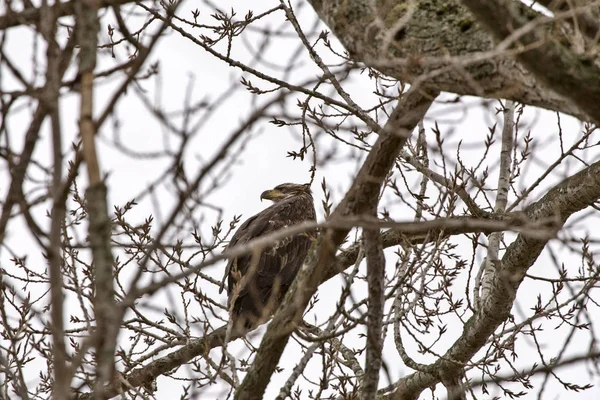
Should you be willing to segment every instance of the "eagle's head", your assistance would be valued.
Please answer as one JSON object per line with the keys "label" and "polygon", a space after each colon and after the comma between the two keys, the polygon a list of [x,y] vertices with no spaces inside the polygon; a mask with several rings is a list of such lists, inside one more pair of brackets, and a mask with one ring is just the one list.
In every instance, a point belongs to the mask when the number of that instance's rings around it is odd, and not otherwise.
{"label": "eagle's head", "polygon": [[305,184],[283,183],[270,190],[265,191],[260,195],[261,201],[264,199],[270,200],[274,202],[278,202],[298,195],[306,194],[311,195],[310,184]]}

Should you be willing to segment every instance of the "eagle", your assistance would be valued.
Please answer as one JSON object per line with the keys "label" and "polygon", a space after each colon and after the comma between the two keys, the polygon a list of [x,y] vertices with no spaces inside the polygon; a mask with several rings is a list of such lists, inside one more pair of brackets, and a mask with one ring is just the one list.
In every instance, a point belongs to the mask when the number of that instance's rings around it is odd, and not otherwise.
{"label": "eagle", "polygon": [[[311,231],[279,240],[261,250],[260,254],[249,254],[230,259],[227,264],[219,292],[222,293],[227,279],[228,305],[233,331],[241,333],[254,328],[266,321],[280,303],[302,265],[314,240],[315,231]],[[316,217],[313,199],[309,184],[284,183],[262,193],[260,199],[272,200],[274,204],[246,220],[233,235],[225,250],[281,229],[307,221],[314,221]]]}

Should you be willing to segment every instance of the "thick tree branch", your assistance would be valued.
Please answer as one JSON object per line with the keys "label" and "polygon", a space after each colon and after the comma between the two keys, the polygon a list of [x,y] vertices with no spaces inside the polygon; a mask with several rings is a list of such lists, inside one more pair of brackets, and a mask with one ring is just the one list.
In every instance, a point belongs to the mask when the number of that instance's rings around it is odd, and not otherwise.
{"label": "thick tree branch", "polygon": [[[521,233],[507,249],[496,271],[488,296],[482,299],[481,309],[467,321],[462,334],[447,352],[431,367],[438,373],[417,372],[403,378],[398,382],[396,391],[384,397],[394,399],[416,399],[421,391],[441,381],[442,376],[452,376],[483,347],[498,326],[508,318],[518,289],[526,274],[546,245],[548,240],[533,239]],[[573,214],[591,205],[600,198],[600,162],[596,162],[589,167],[570,177],[554,187],[540,200],[526,208],[525,215],[532,221],[553,217],[557,218],[562,224]]]}
{"label": "thick tree branch", "polygon": [[[426,84],[439,90],[464,95],[511,99],[526,104],[571,114],[583,120],[591,118],[585,112],[591,107],[581,108],[545,87],[521,66],[507,55],[506,51],[497,49],[491,36],[458,0],[386,0],[375,2],[368,0],[337,2],[329,0],[309,0],[320,17],[330,28],[345,47],[354,61],[362,62],[388,75],[409,83],[420,81],[426,76]],[[389,29],[393,29],[391,42],[384,41]],[[410,13],[410,17],[400,27],[396,23]],[[537,15],[522,4],[525,15]],[[554,67],[554,71],[563,71]]]}
{"label": "thick tree branch", "polygon": [[[26,175],[27,170],[32,159],[32,156],[38,142],[39,135],[42,124],[50,111],[45,100],[47,96],[43,96],[38,103],[26,133],[23,148],[19,155],[19,160],[15,167],[11,169],[11,181],[5,199],[2,204],[2,212],[0,216],[0,242],[3,241],[7,226],[12,212],[13,206],[21,201],[23,197],[23,192],[22,188]],[[71,57],[75,44],[74,37],[71,37],[65,47],[59,51],[61,55],[59,62],[59,80],[62,78],[70,64]],[[41,92],[46,93],[48,90],[48,81]]]}
{"label": "thick tree branch", "polygon": [[[374,9],[370,0],[360,0],[349,2],[333,2],[329,0],[309,0],[317,13],[345,46],[354,60],[363,62],[378,69],[386,74],[408,82],[414,82],[424,75],[433,73],[427,80],[427,84],[435,89],[459,94],[511,99],[522,103],[571,114],[583,120],[589,119],[586,111],[540,84],[534,77],[506,55],[496,51],[492,38],[460,4],[459,0],[415,0],[416,7],[405,24],[397,24],[406,14],[413,2],[409,0],[386,0],[377,2]],[[36,8],[0,16],[0,29],[39,21],[41,10]],[[98,0],[99,8],[134,3],[130,0]],[[73,0],[59,5],[59,16],[73,15]],[[394,27],[393,41],[384,49],[380,38],[390,36],[380,31]],[[475,53],[490,55],[478,58]],[[441,36],[436,32],[445,32]],[[385,16],[383,21],[379,16]]]}
{"label": "thick tree branch", "polygon": [[[509,0],[461,0],[477,18],[483,24],[489,29],[497,39],[502,40],[514,34],[521,29],[518,39],[519,46],[529,48],[525,51],[519,52],[516,57],[538,80],[557,93],[571,100],[597,124],[600,124],[600,111],[597,106],[600,102],[600,70],[588,56],[578,55],[558,38],[550,36],[557,33],[549,32],[545,25],[526,31],[522,29],[530,22],[520,11],[520,3]],[[552,19],[539,16],[540,21]]]}
{"label": "thick tree branch", "polygon": [[[235,399],[253,399],[262,396],[291,334],[301,321],[304,310],[310,299],[325,278],[327,269],[335,258],[335,252],[346,236],[348,229],[327,229],[322,236],[314,259],[310,259],[299,273],[269,326],[247,375],[235,394]],[[356,179],[340,204],[329,218],[334,221],[347,216],[363,214],[377,203],[382,183],[410,134],[429,108],[435,96],[428,93],[421,93],[413,88],[409,93],[405,94],[389,119],[360,170]]]}

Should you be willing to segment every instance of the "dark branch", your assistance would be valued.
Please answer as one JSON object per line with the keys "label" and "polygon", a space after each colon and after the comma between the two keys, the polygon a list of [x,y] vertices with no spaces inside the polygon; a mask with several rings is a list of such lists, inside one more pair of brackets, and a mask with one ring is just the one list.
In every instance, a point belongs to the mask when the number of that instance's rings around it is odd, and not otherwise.
{"label": "dark branch", "polygon": [[367,266],[368,297],[366,355],[365,373],[361,383],[361,399],[366,400],[375,398],[376,393],[379,380],[379,374],[382,363],[382,352],[383,346],[382,325],[384,313],[385,263],[385,258],[381,241],[379,230],[367,229],[363,234],[365,245],[365,251]]}
{"label": "dark branch", "polygon": [[[11,12],[10,10],[4,15],[0,17],[0,30],[23,25],[39,23],[40,19],[43,14],[42,7],[38,8],[28,8],[19,13]],[[71,1],[58,3],[53,7],[57,16],[58,17],[62,17],[76,14],[75,13],[75,5],[81,0],[71,0]],[[134,0],[97,0],[98,8],[122,5],[128,3],[134,3]]]}
{"label": "dark branch", "polygon": [[[335,252],[343,241],[349,229],[327,229],[323,234],[316,253],[316,259],[308,260],[307,264],[299,273],[268,328],[253,362],[244,380],[236,392],[235,399],[253,399],[262,396],[291,334],[301,322],[303,312],[310,299],[325,278],[328,267],[335,259]],[[410,134],[425,114],[435,97],[429,93],[423,94],[413,88],[409,93],[405,94],[389,119],[360,170],[356,179],[340,204],[330,217],[332,221],[353,215],[361,215],[377,204],[380,189],[386,176]]]}

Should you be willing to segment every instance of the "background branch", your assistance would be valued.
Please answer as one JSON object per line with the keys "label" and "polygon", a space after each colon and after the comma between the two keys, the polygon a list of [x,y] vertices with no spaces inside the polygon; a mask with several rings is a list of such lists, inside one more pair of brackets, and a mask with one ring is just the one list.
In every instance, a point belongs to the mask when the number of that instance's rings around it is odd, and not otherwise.
{"label": "background branch", "polygon": [[[69,396],[69,390],[70,382],[68,378],[66,343],[64,329],[63,289],[61,231],[65,213],[64,205],[60,201],[60,188],[62,177],[62,136],[59,105],[60,71],[60,48],[56,40],[57,18],[52,9],[45,4],[47,9],[44,18],[40,21],[39,28],[47,43],[46,55],[48,64],[44,97],[42,99],[50,117],[52,134],[53,160],[52,196],[53,204],[51,213],[50,244],[48,251],[48,256],[51,299],[51,329],[53,341],[53,370],[54,380],[52,388],[54,397],[58,400],[67,400]],[[19,194],[23,193],[19,189]]]}
{"label": "background branch", "polygon": [[[494,211],[495,213],[500,214],[505,212],[507,204],[511,178],[512,157],[515,107],[514,102],[508,101],[503,111],[504,119],[502,134],[500,158],[500,166]],[[488,247],[486,256],[480,268],[483,270],[478,273],[474,289],[474,296],[476,308],[480,307],[480,298],[487,298],[498,263],[498,258],[500,243],[503,237],[501,233],[492,233],[488,239]],[[481,295],[478,293],[481,288]]]}

